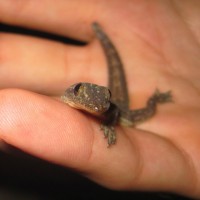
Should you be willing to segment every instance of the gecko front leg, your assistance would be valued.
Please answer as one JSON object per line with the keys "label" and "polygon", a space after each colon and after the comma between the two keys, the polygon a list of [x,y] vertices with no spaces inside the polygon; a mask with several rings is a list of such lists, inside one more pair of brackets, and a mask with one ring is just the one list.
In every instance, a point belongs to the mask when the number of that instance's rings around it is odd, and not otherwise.
{"label": "gecko front leg", "polygon": [[105,138],[107,138],[108,142],[108,147],[111,145],[116,143],[116,134],[114,126],[109,126],[102,124],[101,125],[101,129],[104,133]]}
{"label": "gecko front leg", "polygon": [[109,139],[108,140],[108,148],[111,145],[116,143],[116,135],[115,128],[114,128],[118,122],[120,117],[120,111],[118,107],[114,104],[111,101],[109,109],[105,112],[103,117],[103,121],[101,125],[101,130],[103,130],[105,138]]}

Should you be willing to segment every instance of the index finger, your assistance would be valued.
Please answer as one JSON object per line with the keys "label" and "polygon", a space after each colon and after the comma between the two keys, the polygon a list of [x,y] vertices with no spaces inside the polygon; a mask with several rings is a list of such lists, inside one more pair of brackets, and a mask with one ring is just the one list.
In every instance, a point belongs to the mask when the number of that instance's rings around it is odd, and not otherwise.
{"label": "index finger", "polygon": [[88,28],[92,21],[98,16],[97,11],[97,5],[102,1],[81,1],[77,0],[73,1],[68,0],[62,1],[56,1],[52,0],[44,1],[37,1],[33,0],[25,1],[21,0],[17,1],[8,0],[6,1],[0,1],[0,20],[4,23],[35,29],[41,30],[53,33],[70,37],[81,40],[87,40],[87,42],[92,35],[92,31]]}

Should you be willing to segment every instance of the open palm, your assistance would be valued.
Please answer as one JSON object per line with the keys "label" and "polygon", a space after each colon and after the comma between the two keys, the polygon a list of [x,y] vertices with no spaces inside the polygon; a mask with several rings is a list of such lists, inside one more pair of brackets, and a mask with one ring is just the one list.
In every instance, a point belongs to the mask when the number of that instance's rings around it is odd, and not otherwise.
{"label": "open palm", "polygon": [[[4,141],[17,147],[24,151],[54,163],[75,169],[100,184],[113,189],[168,191],[195,197],[200,197],[200,166],[199,161],[200,131],[200,100],[199,89],[200,85],[199,32],[200,3],[196,1],[150,1],[146,0],[102,1],[57,1],[19,1],[15,2],[9,0],[0,2],[0,20],[5,23],[36,29],[66,36],[79,40],[88,42],[88,45],[79,47],[27,36],[0,33],[0,78],[1,82],[0,101],[0,113],[1,117],[0,128],[0,138]],[[137,125],[135,128],[117,127],[117,143],[110,148],[106,148],[107,144],[100,129],[99,121],[91,116],[76,110],[59,101],[48,96],[59,97],[69,85],[80,81],[90,82],[102,85],[107,85],[107,66],[103,51],[91,28],[91,22],[98,21],[117,47],[125,68],[129,91],[131,108],[139,108],[144,106],[146,101],[156,88],[162,91],[172,90],[174,102],[159,106],[156,115],[149,120]]]}

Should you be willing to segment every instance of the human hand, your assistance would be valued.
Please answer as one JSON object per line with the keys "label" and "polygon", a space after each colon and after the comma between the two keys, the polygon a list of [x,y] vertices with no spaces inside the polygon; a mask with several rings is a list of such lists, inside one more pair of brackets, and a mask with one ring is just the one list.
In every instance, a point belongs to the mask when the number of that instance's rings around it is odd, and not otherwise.
{"label": "human hand", "polygon": [[[88,42],[87,46],[79,47],[32,37],[1,33],[0,38],[0,78],[1,82],[0,101],[0,139],[26,152],[54,163],[75,169],[92,180],[109,188],[131,190],[169,191],[194,197],[200,197],[200,175],[199,152],[200,140],[198,131],[200,127],[199,94],[199,50],[198,46],[199,38],[198,27],[200,4],[196,1],[149,1],[145,0],[105,1],[56,1],[8,1],[0,1],[1,22],[36,29],[66,36]],[[117,144],[110,148],[106,148],[107,143],[104,139],[97,120],[58,101],[43,95],[55,96],[59,97],[69,85],[81,81],[91,82],[102,85],[106,85],[107,75],[107,69],[105,57],[102,49],[91,28],[91,23],[95,21],[99,22],[117,48],[123,61],[126,73],[132,108],[143,107],[149,96],[158,88],[162,91],[172,90],[174,103],[159,106],[157,114],[151,119],[139,125],[135,128],[117,127]],[[5,89],[14,87],[20,89]]]}

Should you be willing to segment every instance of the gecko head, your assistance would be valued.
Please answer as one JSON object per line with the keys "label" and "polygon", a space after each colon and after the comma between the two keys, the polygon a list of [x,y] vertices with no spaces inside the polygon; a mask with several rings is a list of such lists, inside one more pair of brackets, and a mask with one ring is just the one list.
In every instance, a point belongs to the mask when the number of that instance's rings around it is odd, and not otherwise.
{"label": "gecko head", "polygon": [[111,93],[109,89],[105,87],[90,83],[78,83],[69,87],[61,98],[62,100],[63,101],[72,107],[77,108],[75,109],[80,109],[95,115],[100,115],[108,110],[110,106]]}

